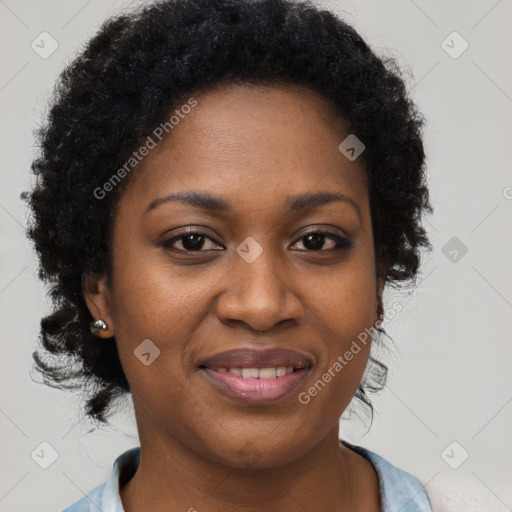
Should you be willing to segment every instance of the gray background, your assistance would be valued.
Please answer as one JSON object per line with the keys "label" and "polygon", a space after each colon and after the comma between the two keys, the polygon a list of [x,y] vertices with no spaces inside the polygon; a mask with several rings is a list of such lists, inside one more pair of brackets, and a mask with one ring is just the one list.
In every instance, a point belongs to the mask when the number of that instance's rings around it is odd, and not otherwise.
{"label": "gray background", "polygon": [[[369,434],[361,421],[341,421],[341,436],[375,451],[423,481],[437,511],[512,511],[512,351],[511,326],[512,292],[511,249],[512,185],[510,144],[512,140],[511,1],[394,1],[324,2],[351,23],[378,53],[392,53],[411,71],[408,85],[428,122],[425,133],[428,175],[435,212],[426,224],[435,250],[425,258],[418,286],[414,293],[394,292],[387,295],[388,303],[399,300],[404,309],[386,327],[399,349],[387,359],[391,366],[389,386],[373,400],[377,412]],[[1,399],[0,405],[1,455],[0,512],[59,511],[105,480],[120,452],[139,444],[130,403],[114,419],[115,427],[88,434],[89,423],[84,421],[80,401],[75,397],[33,382],[29,375],[32,352],[36,344],[40,319],[48,309],[44,290],[37,280],[35,258],[23,232],[27,214],[18,194],[30,186],[29,167],[35,151],[32,131],[43,115],[45,102],[59,71],[106,17],[128,3],[96,0],[0,1],[1,74],[0,78],[1,132],[1,189],[0,193],[1,251],[0,300],[2,318]],[[59,457],[48,469],[42,469],[30,455],[44,440],[54,447]],[[50,33],[60,46],[45,60],[30,47],[43,30]],[[469,43],[468,49],[455,59],[464,42],[449,34],[456,31]],[[459,465],[466,452],[470,455],[457,469],[450,467]],[[461,243],[468,248],[464,256],[460,251]]]}

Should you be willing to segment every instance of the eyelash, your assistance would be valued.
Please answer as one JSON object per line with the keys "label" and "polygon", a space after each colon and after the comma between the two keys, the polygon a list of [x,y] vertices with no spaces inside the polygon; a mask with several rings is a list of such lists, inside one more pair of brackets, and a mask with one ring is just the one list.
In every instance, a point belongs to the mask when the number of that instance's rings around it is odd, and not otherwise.
{"label": "eyelash", "polygon": [[[346,251],[352,248],[354,244],[350,239],[324,231],[318,230],[316,231],[312,231],[305,234],[295,241],[294,244],[310,235],[324,235],[328,239],[333,239],[336,243],[335,247],[330,249],[309,250],[305,249],[307,252],[318,253],[328,253],[332,251]],[[163,241],[159,245],[165,248],[176,252],[189,253],[197,253],[215,251],[219,249],[205,250],[197,250],[177,249],[172,246],[175,242],[192,235],[198,235],[209,239],[215,243],[218,243],[203,232],[191,230]]]}

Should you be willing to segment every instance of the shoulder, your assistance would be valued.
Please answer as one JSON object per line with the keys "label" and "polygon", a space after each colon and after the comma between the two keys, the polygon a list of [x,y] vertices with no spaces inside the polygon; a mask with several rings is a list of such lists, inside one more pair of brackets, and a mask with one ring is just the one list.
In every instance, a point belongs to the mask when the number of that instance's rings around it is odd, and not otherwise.
{"label": "shoulder", "polygon": [[138,458],[140,455],[140,447],[136,447],[122,453],[114,462],[112,471],[106,481],[92,489],[88,494],[61,511],[62,512],[98,512],[98,510],[112,512],[123,512],[122,504],[119,495],[119,476],[123,473],[123,469],[138,463]]}
{"label": "shoulder", "polygon": [[355,451],[369,460],[373,465],[378,475],[380,491],[382,500],[383,512],[433,512],[429,499],[422,483],[415,477],[409,473],[397,467],[379,455],[367,449],[342,441],[347,447]]}

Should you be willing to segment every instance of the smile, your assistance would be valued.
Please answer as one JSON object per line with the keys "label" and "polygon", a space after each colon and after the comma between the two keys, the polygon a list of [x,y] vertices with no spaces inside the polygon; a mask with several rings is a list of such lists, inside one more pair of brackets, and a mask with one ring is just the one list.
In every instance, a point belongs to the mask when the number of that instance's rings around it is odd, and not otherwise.
{"label": "smile", "polygon": [[220,392],[241,401],[264,404],[278,400],[288,395],[302,383],[309,371],[309,367],[302,368],[284,367],[254,368],[213,368],[201,367],[201,372],[212,385]]}

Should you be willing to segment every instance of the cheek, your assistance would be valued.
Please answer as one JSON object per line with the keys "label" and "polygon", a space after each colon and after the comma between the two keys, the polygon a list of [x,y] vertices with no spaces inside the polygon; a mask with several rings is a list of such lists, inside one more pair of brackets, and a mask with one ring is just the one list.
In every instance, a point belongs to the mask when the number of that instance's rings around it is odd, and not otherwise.
{"label": "cheek", "polygon": [[132,253],[128,252],[114,273],[114,301],[113,312],[115,325],[125,326],[132,337],[137,337],[162,339],[191,320],[206,296],[206,292],[215,282],[215,275],[211,272],[202,272],[189,266],[186,270],[173,268],[161,258],[148,258],[142,253]]}
{"label": "cheek", "polygon": [[318,376],[332,392],[342,400],[351,397],[358,387],[366,366],[370,351],[372,336],[375,332],[372,328],[376,319],[377,300],[376,295],[376,282],[371,264],[356,262],[332,275],[311,292],[308,299],[316,327],[324,343]]}
{"label": "cheek", "polygon": [[314,313],[319,329],[323,329],[333,348],[337,347],[337,341],[340,345],[338,349],[342,350],[348,339],[356,337],[361,332],[372,325],[376,319],[377,306],[376,285],[373,263],[371,259],[358,258],[356,254],[349,264],[327,274],[319,280],[315,278],[315,286],[308,287],[307,294],[307,300]]}
{"label": "cheek", "polygon": [[368,361],[372,341],[373,310],[368,304],[374,304],[372,297],[369,293],[366,302],[360,295],[352,300],[348,295],[330,308],[318,312],[319,332],[323,342],[319,363],[313,377],[301,391],[298,397],[299,402],[310,411],[311,416],[320,418],[327,424],[332,424],[336,422],[347,408],[354,396],[360,383]]}
{"label": "cheek", "polygon": [[[192,306],[199,303],[200,297],[204,295],[204,290],[196,280],[186,281],[175,276],[164,262],[155,260],[142,244],[123,243],[120,236],[118,246],[114,246],[114,260],[112,298],[112,314],[119,355],[126,375],[133,390],[139,388],[149,374],[154,387],[169,380],[169,376],[162,375],[158,372],[170,372],[171,376],[178,375],[180,358],[175,355],[181,353],[188,336],[185,330],[188,323],[197,321]],[[144,365],[151,360],[151,365]],[[165,366],[161,363],[165,359]]]}

